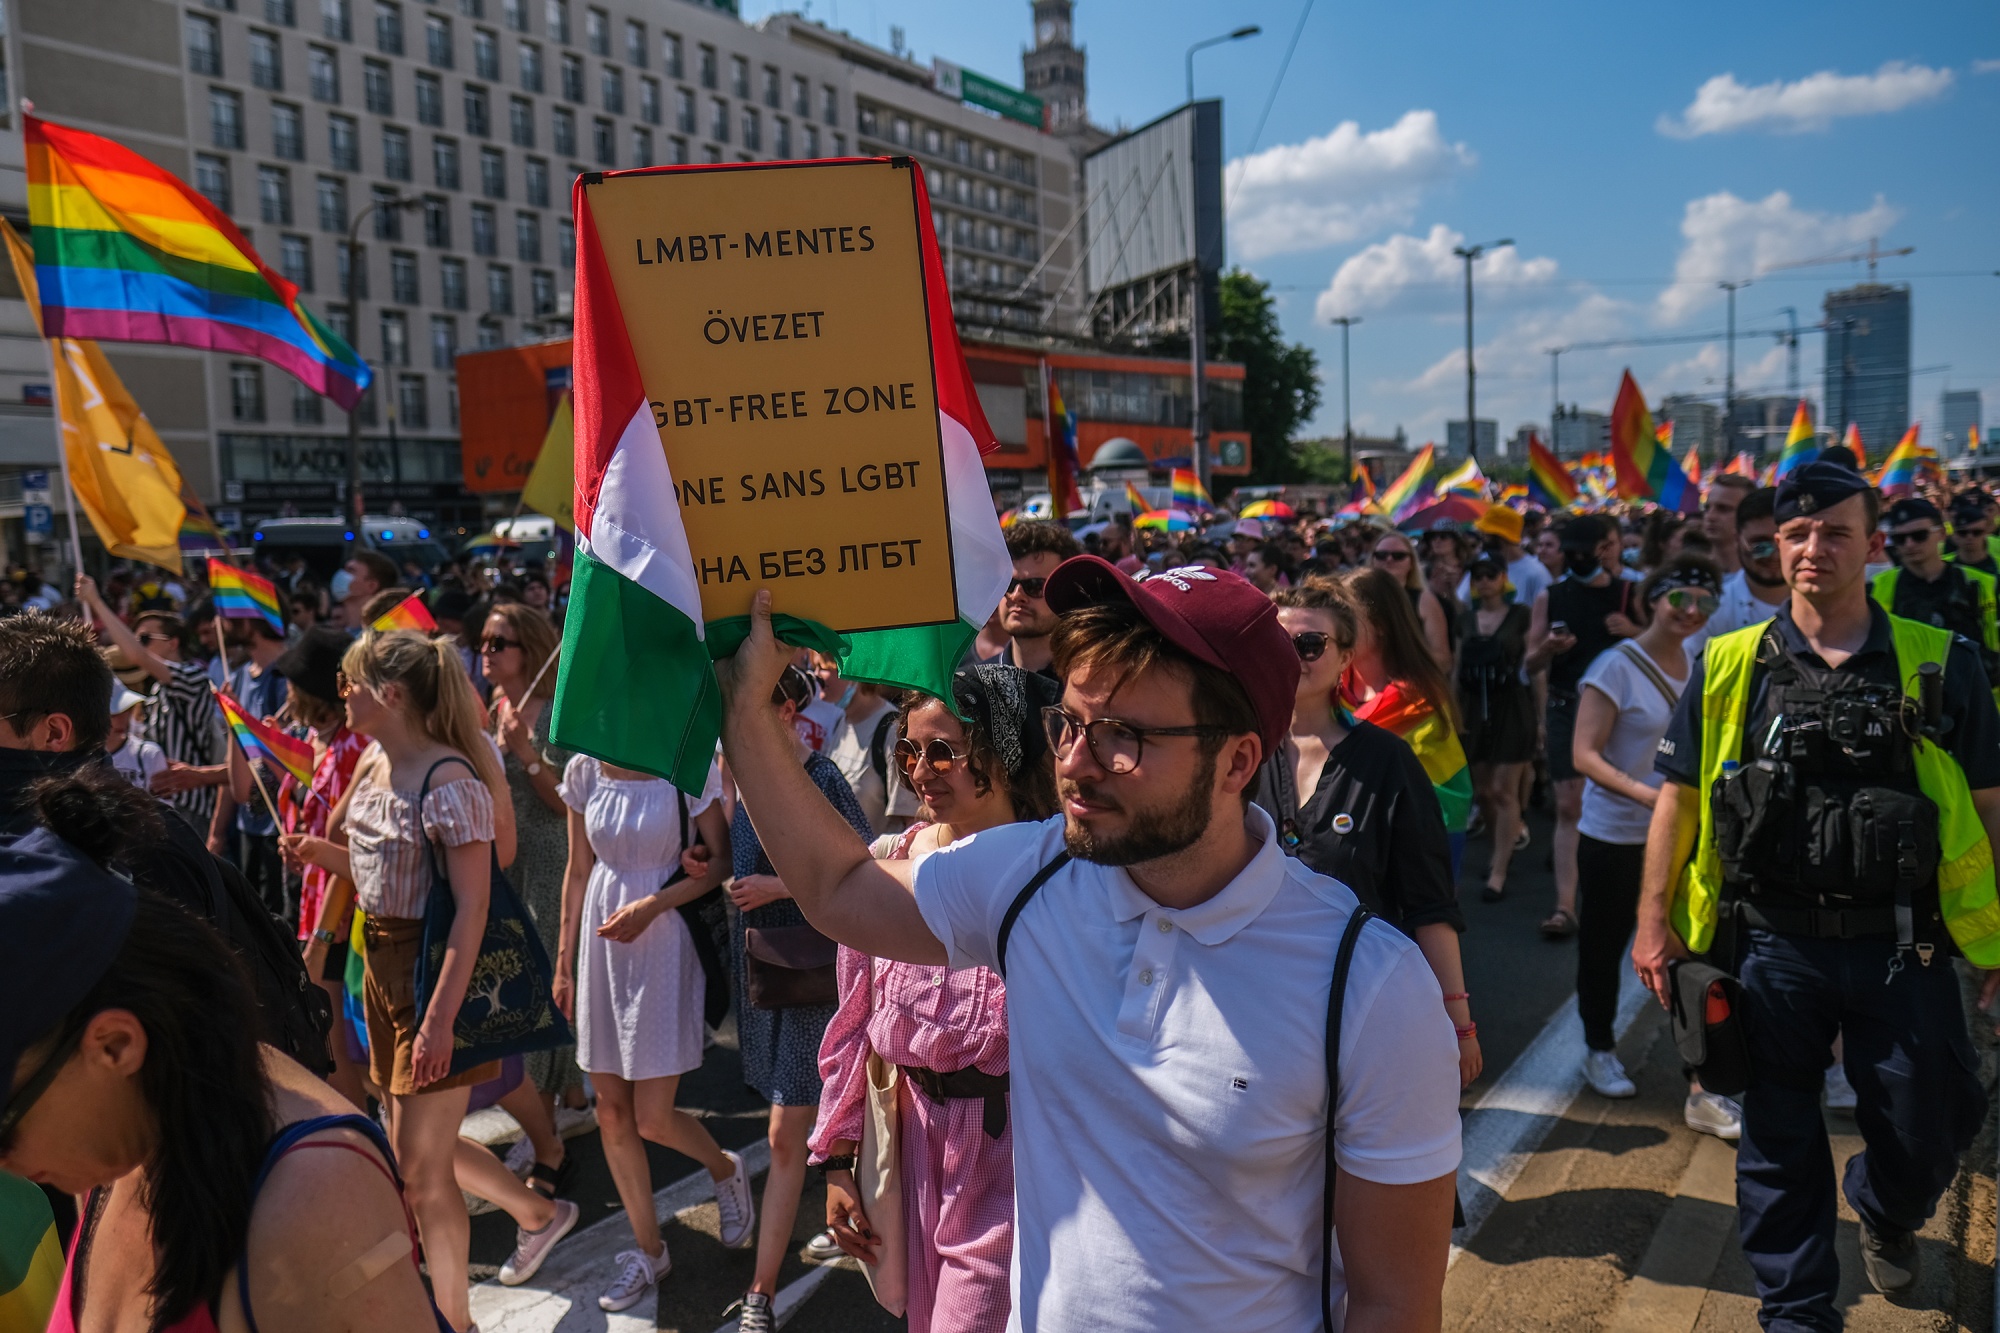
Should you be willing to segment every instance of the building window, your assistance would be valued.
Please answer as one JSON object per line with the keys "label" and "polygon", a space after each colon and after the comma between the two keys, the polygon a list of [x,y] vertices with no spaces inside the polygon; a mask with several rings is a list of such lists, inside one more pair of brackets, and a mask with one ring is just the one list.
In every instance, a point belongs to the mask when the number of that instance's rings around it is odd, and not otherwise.
{"label": "building window", "polygon": [[447,309],[463,311],[468,308],[467,276],[465,262],[461,259],[447,257],[440,260],[440,304]]}
{"label": "building window", "polygon": [[549,207],[549,187],[548,166],[545,160],[530,157],[524,160],[524,194],[527,202],[533,207]]}
{"label": "building window", "polygon": [[197,154],[195,160],[197,190],[219,210],[226,215],[232,211],[232,202],[228,160],[208,154]]}
{"label": "building window", "polygon": [[548,36],[559,43],[567,44],[571,40],[568,0],[546,0],[545,17],[545,31]]}
{"label": "building window", "polygon": [[476,29],[473,35],[473,51],[476,77],[488,80],[500,79],[497,35],[490,30]]}
{"label": "building window", "polygon": [[783,117],[773,117],[773,152],[777,158],[788,159],[791,155],[790,123]]}
{"label": "building window", "polygon": [[489,91],[483,87],[467,85],[464,90],[463,104],[466,132],[476,137],[491,137]]}
{"label": "building window", "polygon": [[598,117],[593,124],[593,147],[596,161],[603,166],[612,167],[616,166],[615,143],[615,126],[612,121]]}
{"label": "building window", "polygon": [[288,28],[296,27],[296,10],[293,0],[264,0],[264,8],[265,20],[272,24]]}
{"label": "building window", "polygon": [[421,304],[417,255],[404,250],[391,253],[391,300],[399,304],[412,305]]}
{"label": "building window", "polygon": [[634,126],[630,132],[632,165],[637,167],[654,165],[653,150],[653,137],[651,131],[642,127]]}
{"label": "building window", "polygon": [[417,116],[421,124],[432,126],[442,126],[444,122],[443,109],[442,83],[438,75],[420,72],[415,77]]}
{"label": "building window", "polygon": [[801,157],[805,159],[816,159],[820,156],[819,147],[819,135],[817,126],[810,123],[801,125]]}
{"label": "building window", "polygon": [[659,125],[662,119],[661,114],[660,89],[657,80],[647,76],[641,76],[638,81],[639,95],[639,117],[650,125]]}
{"label": "building window", "polygon": [[497,349],[504,344],[504,327],[500,321],[489,318],[482,318],[478,325],[477,340],[477,350],[484,351]]}
{"label": "building window", "polygon": [[317,183],[317,195],[319,223],[322,230],[345,234],[348,226],[348,214],[345,182],[339,178],[319,177]]}
{"label": "building window", "polygon": [[432,66],[443,69],[454,68],[454,47],[451,20],[445,17],[430,15],[425,19],[427,60]]}
{"label": "building window", "polygon": [[524,90],[536,93],[542,92],[544,87],[542,53],[539,45],[521,41],[518,52],[521,84]]}
{"label": "building window", "polygon": [[434,369],[450,370],[454,367],[458,344],[457,321],[454,317],[433,315],[430,320],[431,338],[431,363]]}
{"label": "building window", "polygon": [[624,115],[625,98],[622,72],[615,68],[607,66],[601,69],[601,97],[604,110],[615,115]]}
{"label": "building window", "polygon": [[409,365],[407,325],[407,317],[403,311],[385,309],[380,312],[379,321],[382,361],[386,365],[402,366]]}
{"label": "building window", "polygon": [[822,85],[822,120],[829,126],[839,125],[839,97],[836,88],[831,85]]}
{"label": "building window", "polygon": [[644,26],[640,21],[628,19],[625,24],[625,58],[628,63],[643,68],[647,62],[647,44]]}
{"label": "building window", "polygon": [[307,236],[287,235],[280,239],[280,269],[284,276],[302,292],[311,292],[314,286],[311,243]]}
{"label": "building window", "polygon": [[[337,277],[341,293],[345,298],[351,294],[355,298],[366,299],[368,295],[368,267],[365,247],[358,249],[359,264],[351,266],[355,255],[351,255],[349,247],[344,243],[336,245]],[[342,321],[338,327],[342,337],[351,342],[353,335],[348,329],[342,311]],[[353,278],[353,287],[349,285],[351,270]]]}
{"label": "building window", "polygon": [[863,104],[858,107],[856,124],[860,133],[867,136],[878,136],[879,132],[876,109],[869,105]]}
{"label": "building window", "polygon": [[690,161],[688,140],[675,135],[669,141],[669,163],[676,165],[684,165]]}
{"label": "building window", "polygon": [[683,42],[677,34],[663,32],[661,40],[662,60],[663,70],[672,78],[684,78]]}
{"label": "building window", "polygon": [[342,41],[352,41],[352,21],[351,0],[320,0],[323,35],[331,39]]}
{"label": "building window", "polygon": [[316,100],[337,104],[341,98],[337,54],[330,48],[311,46],[308,51],[309,79],[311,94]]}
{"label": "building window", "polygon": [[393,180],[406,182],[412,180],[412,163],[409,131],[400,127],[386,126],[382,130],[384,175]]}
{"label": "building window", "polygon": [[458,8],[460,13],[478,20],[482,20],[486,17],[484,0],[458,0]]}
{"label": "building window", "polygon": [[421,429],[428,427],[427,398],[424,376],[418,375],[404,375],[399,378],[398,406],[402,423],[409,427]]}
{"label": "building window", "polygon": [[511,266],[495,264],[488,267],[489,314],[506,315],[512,314],[514,306],[512,272]]}
{"label": "building window", "polygon": [[531,99],[516,96],[510,99],[510,139],[517,146],[531,149],[534,145],[534,109]]}
{"label": "building window", "polygon": [[794,76],[791,80],[791,108],[794,114],[803,117],[811,116],[810,98],[810,86],[806,77]]}
{"label": "building window", "polygon": [[245,422],[262,422],[266,418],[262,366],[255,362],[232,362],[230,374],[233,419]]}
{"label": "building window", "polygon": [[456,190],[460,188],[461,180],[459,148],[456,140],[434,136],[433,146],[434,184],[441,189]]}
{"label": "building window", "polygon": [[574,103],[581,103],[585,100],[584,87],[584,65],[581,57],[570,53],[562,55],[560,68],[561,94],[564,99]]}
{"label": "building window", "polygon": [[487,198],[503,200],[506,196],[506,175],[504,150],[495,148],[482,148],[480,157],[481,191]]}
{"label": "building window", "polygon": [[370,113],[387,116],[394,114],[390,66],[385,62],[368,58],[363,65],[365,106]]}
{"label": "building window", "polygon": [[302,111],[294,105],[274,102],[271,107],[271,117],[274,154],[287,160],[300,161],[304,159]]}
{"label": "building window", "polygon": [[539,317],[556,314],[556,289],[555,274],[546,270],[536,270],[531,273],[531,290],[532,314]]}
{"label": "building window", "polygon": [[337,169],[355,171],[360,169],[358,145],[358,124],[351,116],[337,115],[328,116],[329,149],[332,165]]}
{"label": "building window", "polygon": [[284,167],[260,166],[258,170],[259,200],[259,216],[263,222],[280,225],[290,225],[293,219],[289,173]]}
{"label": "building window", "polygon": [[745,107],[742,113],[742,143],[745,150],[761,150],[761,131],[760,114],[755,108]]}
{"label": "building window", "polygon": [[762,99],[766,106],[772,109],[778,109],[781,105],[780,98],[781,78],[780,73],[774,66],[762,66]]}
{"label": "building window", "polygon": [[725,144],[729,139],[729,104],[722,98],[713,98],[711,103],[709,138]]}
{"label": "building window", "polygon": [[586,11],[586,45],[591,54],[601,57],[610,56],[609,19],[604,10],[592,7]]}
{"label": "building window", "polygon": [[239,93],[221,89],[210,89],[209,104],[212,143],[216,147],[226,149],[241,149],[244,145],[242,99]]}
{"label": "building window", "polygon": [[404,35],[402,11],[400,5],[384,0],[376,0],[375,9],[376,42],[379,50],[387,54],[400,55],[404,54]]}
{"label": "building window", "polygon": [[700,85],[704,88],[712,90],[717,87],[717,53],[715,48],[704,44],[699,47],[698,69]]}
{"label": "building window", "polygon": [[476,254],[489,257],[497,254],[496,216],[493,207],[485,204],[473,204],[470,211],[471,222],[472,248]]}
{"label": "building window", "polygon": [[677,129],[684,133],[694,133],[696,128],[695,121],[695,96],[690,90],[678,87],[675,91],[675,104],[676,108],[675,123]]}
{"label": "building window", "polygon": [[541,243],[540,220],[538,214],[521,212],[516,215],[517,258],[523,262],[532,264],[541,262]]}
{"label": "building window", "polygon": [[433,196],[425,198],[424,207],[425,241],[429,247],[451,249],[450,208],[448,199]]}
{"label": "building window", "polygon": [[528,24],[526,0],[503,0],[503,21],[510,30],[517,32],[528,32]]}
{"label": "building window", "polygon": [[573,268],[575,260],[575,232],[573,220],[568,216],[558,218],[558,259],[563,268]]}
{"label": "building window", "polygon": [[252,30],[248,35],[249,61],[253,85],[264,90],[283,90],[282,61],[279,38],[276,34]]}
{"label": "building window", "polygon": [[846,156],[846,140],[844,135],[836,133],[831,136],[832,144],[831,156],[838,158]]}
{"label": "building window", "polygon": [[891,126],[891,139],[897,145],[907,147],[911,145],[912,129],[911,122],[905,117],[897,116],[892,119]]}
{"label": "building window", "polygon": [[323,400],[317,392],[295,379],[292,383],[292,419],[295,425],[318,425],[323,423]]}
{"label": "building window", "polygon": [[750,95],[749,62],[743,56],[731,56],[730,61],[731,70],[730,89],[734,96],[740,99],[748,99]]}
{"label": "building window", "polygon": [[552,138],[555,151],[560,154],[574,155],[576,151],[576,123],[574,114],[569,108],[555,106],[552,110]]}
{"label": "building window", "polygon": [[373,213],[373,231],[376,238],[391,241],[400,241],[402,237],[402,210],[395,206],[400,196],[395,187],[375,186],[372,190],[372,201],[376,207]]}
{"label": "building window", "polygon": [[190,71],[200,75],[219,77],[222,73],[219,24],[214,18],[189,14],[185,20],[185,33]]}

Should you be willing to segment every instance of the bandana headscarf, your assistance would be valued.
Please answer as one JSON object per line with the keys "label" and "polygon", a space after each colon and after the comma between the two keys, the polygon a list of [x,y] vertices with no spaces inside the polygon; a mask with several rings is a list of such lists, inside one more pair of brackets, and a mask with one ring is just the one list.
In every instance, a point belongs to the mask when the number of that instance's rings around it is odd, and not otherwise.
{"label": "bandana headscarf", "polygon": [[1040,719],[1041,708],[1060,702],[1060,685],[1044,676],[1001,664],[979,664],[956,672],[952,682],[953,700],[961,714],[983,729],[1012,782],[1042,756],[1047,743]]}

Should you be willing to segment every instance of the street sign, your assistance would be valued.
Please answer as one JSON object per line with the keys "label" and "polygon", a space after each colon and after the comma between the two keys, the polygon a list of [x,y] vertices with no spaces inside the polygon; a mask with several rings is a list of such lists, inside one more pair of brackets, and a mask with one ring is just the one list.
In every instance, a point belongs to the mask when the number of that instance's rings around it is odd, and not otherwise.
{"label": "street sign", "polygon": [[1043,127],[1043,101],[1039,98],[939,58],[934,58],[934,79],[937,90],[944,95],[1039,129]]}
{"label": "street sign", "polygon": [[24,504],[24,529],[30,540],[37,542],[53,534],[53,510],[49,505],[38,503]]}

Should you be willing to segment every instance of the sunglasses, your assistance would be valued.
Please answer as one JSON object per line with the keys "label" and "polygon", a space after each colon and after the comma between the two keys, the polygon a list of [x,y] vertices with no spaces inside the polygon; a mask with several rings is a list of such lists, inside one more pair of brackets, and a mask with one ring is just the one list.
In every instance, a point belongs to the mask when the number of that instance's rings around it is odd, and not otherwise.
{"label": "sunglasses", "polygon": [[490,636],[482,640],[479,650],[484,654],[492,655],[511,649],[521,648],[525,646],[522,641],[498,636]]}
{"label": "sunglasses", "polygon": [[941,739],[934,739],[920,747],[914,742],[906,738],[897,742],[893,753],[905,777],[913,776],[920,763],[936,775],[948,774],[954,766],[967,760],[970,754],[954,751],[949,743]]}
{"label": "sunglasses", "polygon": [[368,693],[372,695],[373,691],[370,686],[349,677],[342,671],[336,671],[336,694],[343,700],[357,693]]}
{"label": "sunglasses", "polygon": [[1766,538],[1749,543],[1747,548],[1750,558],[1754,560],[1769,560],[1777,554],[1778,546],[1776,540]]}
{"label": "sunglasses", "polygon": [[1703,616],[1711,616],[1719,608],[1719,598],[1711,592],[1689,588],[1677,588],[1666,592],[1666,599],[1670,607],[1677,610],[1693,609]]}
{"label": "sunglasses", "polygon": [[1411,553],[1407,551],[1379,551],[1371,552],[1371,560],[1377,563],[1398,563],[1407,561],[1411,559]]}
{"label": "sunglasses", "polygon": [[178,637],[173,635],[156,633],[142,633],[136,636],[142,644],[148,644],[154,642],[168,642],[173,641]]}
{"label": "sunglasses", "polygon": [[32,1076],[0,1106],[0,1152],[10,1147],[14,1132],[25,1115],[46,1091],[79,1047],[88,1022],[88,1017],[72,1020],[54,1049]]}
{"label": "sunglasses", "polygon": [[1043,597],[1047,577],[1018,577],[1011,578],[1007,588],[1007,595],[1011,595],[1018,590],[1028,597],[1038,599]]}
{"label": "sunglasses", "polygon": [[1922,542],[1930,538],[1935,529],[1927,525],[1916,529],[1911,529],[1892,532],[1889,536],[1893,544],[1900,545]]}
{"label": "sunglasses", "polygon": [[1292,634],[1291,639],[1300,662],[1310,662],[1318,660],[1323,656],[1331,640],[1331,636],[1327,632],[1311,631]]}

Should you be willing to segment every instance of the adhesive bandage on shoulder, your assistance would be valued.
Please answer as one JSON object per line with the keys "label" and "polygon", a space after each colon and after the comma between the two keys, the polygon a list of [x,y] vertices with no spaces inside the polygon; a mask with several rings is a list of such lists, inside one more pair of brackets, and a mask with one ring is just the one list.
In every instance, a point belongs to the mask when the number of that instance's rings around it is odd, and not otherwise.
{"label": "adhesive bandage on shoulder", "polygon": [[344,1298],[374,1280],[411,1253],[411,1239],[406,1231],[398,1231],[388,1235],[329,1277],[327,1287],[329,1296],[335,1299]]}

